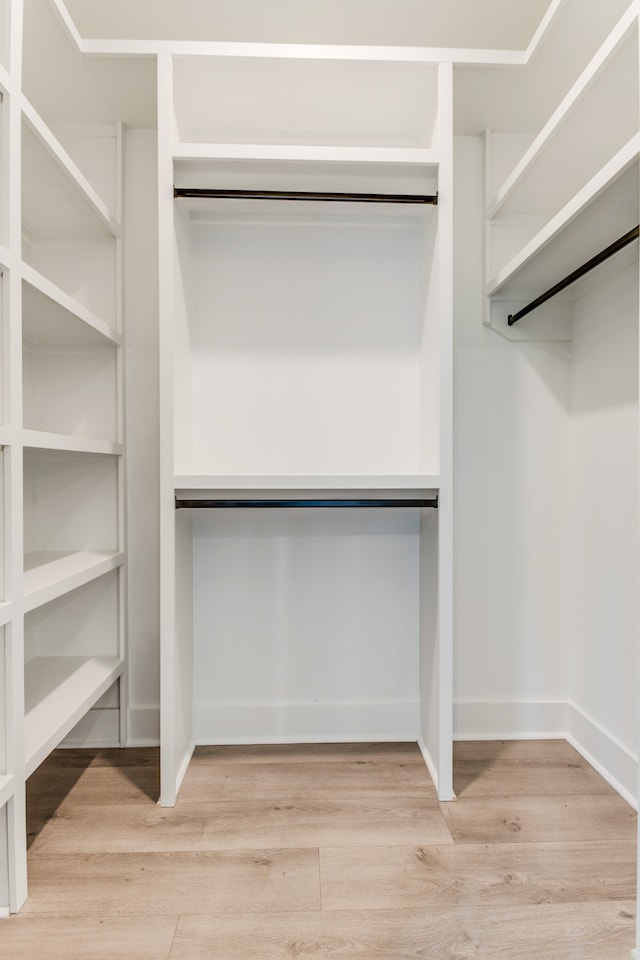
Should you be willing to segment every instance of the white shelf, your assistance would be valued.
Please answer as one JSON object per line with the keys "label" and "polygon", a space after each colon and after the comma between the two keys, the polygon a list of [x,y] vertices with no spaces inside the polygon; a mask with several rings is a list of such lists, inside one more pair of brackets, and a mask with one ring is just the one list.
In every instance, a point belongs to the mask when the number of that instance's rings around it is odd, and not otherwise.
{"label": "white shelf", "polygon": [[13,616],[13,605],[11,601],[7,601],[3,602],[0,602],[0,628],[10,622]]}
{"label": "white shelf", "polygon": [[243,143],[221,143],[177,142],[173,150],[174,160],[242,160],[347,163],[435,166],[439,163],[439,152],[431,148],[374,147],[303,145],[299,144]]}
{"label": "white shelf", "polygon": [[25,735],[26,773],[28,777],[70,731],[81,718],[109,688],[123,671],[123,662],[119,657],[37,657],[25,664]]}
{"label": "white shelf", "polygon": [[23,444],[26,448],[81,453],[107,455],[121,455],[124,447],[121,443],[46,432],[34,430],[23,430]]}
{"label": "white shelf", "polygon": [[490,297],[508,290],[517,295],[534,293],[539,294],[638,223],[638,184],[637,161],[640,151],[640,134],[637,134],[551,219],[536,234],[488,283],[486,292]]}
{"label": "white shelf", "polygon": [[208,492],[248,495],[263,492],[285,491],[289,493],[296,492],[307,494],[314,491],[333,493],[344,491],[372,494],[376,492],[401,496],[419,492],[439,490],[440,476],[429,475],[331,476],[325,475],[235,476],[178,475],[173,478],[176,494],[182,496],[193,493],[192,499],[205,498]]}
{"label": "white shelf", "polygon": [[0,808],[4,806],[13,795],[14,789],[14,775],[2,775],[0,778]]}
{"label": "white shelf", "polygon": [[118,237],[122,234],[121,225],[72,159],[62,145],[27,99],[23,95],[22,100],[22,113],[23,119],[28,127],[61,171],[93,210],[104,226],[113,236]]}
{"label": "white shelf", "polygon": [[120,552],[88,551],[71,552],[38,551],[24,555],[24,604],[25,612],[31,610],[92,581],[123,564],[125,556]]}
{"label": "white shelf", "polygon": [[636,6],[632,5],[615,27],[538,134],[498,191],[487,212],[487,217],[491,219],[496,216],[539,157],[559,131],[562,125],[588,90],[591,84],[595,83],[603,70],[618,51],[636,25],[638,16]]}
{"label": "white shelf", "polygon": [[[36,339],[65,339],[76,341],[85,339],[88,334],[81,329],[84,327],[116,346],[122,345],[122,338],[119,332],[23,260],[21,267],[22,277],[26,286],[23,295],[23,312],[28,314],[27,333]],[[36,327],[36,316],[39,311],[28,308],[40,306],[43,297],[47,299],[47,320]],[[56,332],[48,336],[49,328]],[[2,262],[2,251],[0,247],[0,262]]]}

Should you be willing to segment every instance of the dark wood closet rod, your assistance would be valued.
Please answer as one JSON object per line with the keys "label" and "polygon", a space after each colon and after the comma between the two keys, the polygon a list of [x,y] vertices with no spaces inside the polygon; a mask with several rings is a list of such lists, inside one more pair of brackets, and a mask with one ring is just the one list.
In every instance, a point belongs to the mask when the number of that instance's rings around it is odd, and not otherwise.
{"label": "dark wood closet rod", "polygon": [[296,498],[286,499],[189,499],[175,498],[175,509],[223,509],[246,508],[398,508],[408,507],[437,509],[439,498],[435,498],[419,498],[403,499],[393,498],[319,499],[315,498],[307,499]]}
{"label": "dark wood closet rod", "polygon": [[531,302],[515,313],[508,316],[508,325],[512,326],[519,320],[553,297],[638,238],[640,231],[640,224],[619,238],[603,250]]}
{"label": "dark wood closet rod", "polygon": [[437,205],[438,199],[437,194],[432,195],[355,193],[265,190],[229,189],[187,188],[174,187],[174,198],[229,199],[244,199],[302,201],[346,202],[373,203]]}

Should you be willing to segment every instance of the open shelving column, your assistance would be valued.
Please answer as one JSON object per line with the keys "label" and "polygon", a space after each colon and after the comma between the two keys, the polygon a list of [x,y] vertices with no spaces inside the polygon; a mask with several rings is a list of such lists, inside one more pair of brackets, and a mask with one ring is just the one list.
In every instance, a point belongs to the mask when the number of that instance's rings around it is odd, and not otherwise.
{"label": "open shelving column", "polygon": [[[255,48],[248,62],[242,47],[203,44],[194,55],[159,56],[159,152],[161,320],[161,423],[172,425],[161,431],[162,586],[161,803],[173,805],[195,742],[206,742],[216,731],[203,732],[193,718],[192,562],[195,520],[189,511],[175,511],[175,497],[242,500],[439,497],[438,518],[422,516],[423,536],[433,555],[422,557],[432,581],[421,600],[440,615],[440,635],[422,666],[422,698],[413,733],[423,746],[443,799],[451,795],[451,346],[451,67],[421,56],[355,60],[333,48],[308,47],[308,55],[291,59],[287,48]],[[396,230],[400,244],[407,228],[424,242],[418,274],[427,305],[417,311],[425,328],[412,343],[411,373],[398,376],[389,354],[380,354],[386,377],[375,394],[353,358],[373,334],[351,313],[348,324],[361,323],[362,333],[342,359],[350,373],[334,377],[332,397],[310,347],[316,331],[325,329],[326,344],[340,343],[347,325],[344,305],[332,298],[332,282],[350,297],[348,267],[316,287],[326,318],[338,315],[333,328],[324,321],[316,304],[302,305],[309,268],[305,253],[285,281],[274,259],[274,277],[269,282],[259,258],[249,254],[256,284],[281,285],[285,303],[300,303],[298,334],[286,312],[273,330],[277,364],[270,371],[236,352],[235,383],[225,362],[199,374],[189,343],[205,337],[212,355],[237,334],[225,322],[225,306],[242,292],[225,284],[225,268],[216,264],[215,231],[229,228],[246,250],[288,249],[313,250],[326,257],[326,249],[308,227],[313,221],[347,261],[359,243],[375,258],[375,231]],[[298,202],[173,200],[173,185],[187,188],[322,191],[354,195],[336,211],[320,198]],[[189,315],[181,287],[194,260],[204,276],[207,262],[222,271],[213,287],[196,293],[208,306],[211,322],[206,334]],[[392,210],[363,212],[354,194],[421,194],[439,192],[439,206],[430,214]],[[383,330],[378,305],[367,299],[371,330]],[[251,81],[259,104],[234,96]],[[256,345],[263,336],[257,328],[237,335]],[[268,324],[273,322],[268,292],[260,310]],[[297,377],[305,381],[296,403],[289,392]],[[285,356],[292,337],[299,340],[295,362]],[[408,320],[400,306],[394,322],[403,331]],[[396,288],[397,303],[407,304],[407,292]],[[190,252],[191,234],[197,233],[201,245]],[[301,103],[286,92],[305,89]],[[244,75],[242,85],[231,82],[239,69]],[[340,233],[351,230],[351,250]],[[227,276],[233,277],[237,262],[230,262]]]}
{"label": "open shelving column", "polygon": [[[0,255],[3,267],[3,447],[4,591],[0,608],[2,639],[2,711],[6,719],[0,742],[0,910],[17,912],[27,896],[25,805],[25,780],[112,686],[120,699],[119,681],[125,669],[123,484],[124,480],[121,179],[123,133],[118,123],[97,126],[74,114],[74,104],[54,92],[67,76],[65,65],[79,59],[48,0],[9,3],[11,34],[10,73],[0,70],[4,90],[2,136],[2,229]],[[110,740],[122,743],[124,711],[114,711]],[[44,66],[41,55],[43,36],[52,61]]]}

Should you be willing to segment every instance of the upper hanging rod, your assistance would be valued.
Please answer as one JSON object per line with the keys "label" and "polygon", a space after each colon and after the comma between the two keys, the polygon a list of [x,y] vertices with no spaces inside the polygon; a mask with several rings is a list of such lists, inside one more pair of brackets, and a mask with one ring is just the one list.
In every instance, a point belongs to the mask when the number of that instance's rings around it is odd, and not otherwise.
{"label": "upper hanging rod", "polygon": [[434,498],[413,498],[409,499],[395,498],[364,498],[348,499],[344,498],[324,499],[311,498],[307,499],[296,498],[286,499],[189,499],[175,498],[175,509],[187,508],[192,509],[205,508],[209,509],[252,508],[359,508],[363,507],[384,508],[398,508],[407,507],[430,508],[434,509],[438,507],[438,497]]}
{"label": "upper hanging rod", "polygon": [[515,313],[508,316],[507,322],[510,327],[519,320],[576,281],[638,238],[640,233],[640,224],[619,238],[595,256],[550,288],[544,293]]}
{"label": "upper hanging rod", "polygon": [[295,191],[197,188],[174,187],[174,198],[235,199],[247,199],[303,201],[347,202],[370,203],[414,204],[422,204],[437,205],[438,199],[437,194],[429,195],[397,194],[360,193],[309,191]]}

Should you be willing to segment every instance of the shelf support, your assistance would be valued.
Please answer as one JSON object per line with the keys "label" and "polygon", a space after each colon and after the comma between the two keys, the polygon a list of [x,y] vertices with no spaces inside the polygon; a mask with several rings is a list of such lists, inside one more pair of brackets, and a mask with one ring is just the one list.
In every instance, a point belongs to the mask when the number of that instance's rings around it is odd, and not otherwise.
{"label": "shelf support", "polygon": [[508,315],[507,322],[509,327],[513,326],[516,322],[550,299],[637,239],[640,233],[640,224],[619,238],[599,253],[586,262],[517,312]]}
{"label": "shelf support", "polygon": [[436,509],[438,505],[438,497],[433,498],[415,498],[407,499],[397,498],[315,499],[302,499],[298,498],[284,499],[189,499],[175,498],[175,509],[223,509],[246,508],[357,508],[425,508]]}
{"label": "shelf support", "polygon": [[303,201],[346,202],[371,203],[404,204],[437,205],[438,199],[437,194],[429,195],[333,192],[311,191],[290,191],[268,190],[194,188],[174,187],[174,198],[223,199],[246,199],[269,200]]}

